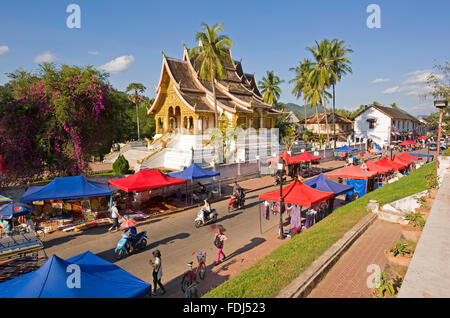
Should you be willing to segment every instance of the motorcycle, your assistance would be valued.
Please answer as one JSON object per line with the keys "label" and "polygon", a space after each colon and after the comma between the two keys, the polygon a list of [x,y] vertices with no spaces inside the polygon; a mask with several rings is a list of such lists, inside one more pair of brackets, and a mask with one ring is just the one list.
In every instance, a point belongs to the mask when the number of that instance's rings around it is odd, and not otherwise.
{"label": "motorcycle", "polygon": [[237,209],[240,209],[244,207],[245,201],[245,192],[243,191],[242,190],[240,198],[233,194],[233,196],[232,194],[228,205],[228,212],[231,212]]}
{"label": "motorcycle", "polygon": [[[115,256],[115,258],[119,260],[121,259],[126,255],[132,254],[130,253],[131,247],[131,241],[129,235],[125,233],[123,233],[121,239],[120,239],[114,252]],[[134,251],[139,251],[143,250],[146,246],[147,244],[147,231],[144,231],[137,234],[136,240],[134,244]]]}
{"label": "motorcycle", "polygon": [[218,214],[215,209],[211,209],[211,211],[208,216],[209,217],[205,217],[204,210],[202,209],[200,209],[194,222],[195,227],[198,228],[202,226],[203,225],[216,222],[218,215]]}

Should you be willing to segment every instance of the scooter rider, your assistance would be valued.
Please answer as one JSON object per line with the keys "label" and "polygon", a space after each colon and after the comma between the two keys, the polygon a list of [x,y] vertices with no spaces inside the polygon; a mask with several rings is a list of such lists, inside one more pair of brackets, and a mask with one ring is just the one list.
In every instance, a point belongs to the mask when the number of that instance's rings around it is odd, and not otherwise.
{"label": "scooter rider", "polygon": [[211,213],[211,209],[210,204],[206,198],[204,201],[205,205],[200,209],[202,209],[204,214],[204,218],[205,220],[209,219],[209,214]]}
{"label": "scooter rider", "polygon": [[129,239],[131,244],[130,245],[130,253],[133,252],[135,245],[135,244],[137,240],[137,230],[135,226],[133,226],[126,228],[124,231],[124,233],[128,233],[126,232],[130,231],[129,235]]}
{"label": "scooter rider", "polygon": [[242,189],[237,182],[236,180],[234,187],[233,185],[233,195],[237,196],[236,197],[236,200],[240,203],[242,199],[242,191],[243,191]]}

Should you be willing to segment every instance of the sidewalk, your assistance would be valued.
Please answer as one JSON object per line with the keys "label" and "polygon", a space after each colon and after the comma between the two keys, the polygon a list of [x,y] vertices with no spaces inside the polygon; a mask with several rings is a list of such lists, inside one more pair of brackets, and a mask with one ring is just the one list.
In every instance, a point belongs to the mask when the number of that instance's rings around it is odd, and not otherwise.
{"label": "sidewalk", "polygon": [[368,271],[368,266],[372,264],[377,264],[382,272],[387,262],[383,253],[384,249],[388,248],[394,240],[399,240],[401,235],[401,225],[387,222],[377,219],[361,236],[338,261],[316,287],[312,291],[307,298],[368,298],[372,297],[370,293],[372,289],[367,286],[367,281],[374,272],[373,269]]}

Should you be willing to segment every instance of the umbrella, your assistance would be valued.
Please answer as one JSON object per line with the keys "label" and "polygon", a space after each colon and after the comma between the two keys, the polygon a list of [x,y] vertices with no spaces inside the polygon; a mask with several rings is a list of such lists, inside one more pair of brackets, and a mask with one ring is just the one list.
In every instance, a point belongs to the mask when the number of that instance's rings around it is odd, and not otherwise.
{"label": "umbrella", "polygon": [[126,228],[136,226],[137,222],[133,219],[130,219],[125,221],[121,224],[121,228]]}
{"label": "umbrella", "polygon": [[7,204],[0,207],[0,219],[10,219],[14,217],[17,217],[22,216],[28,214],[35,209],[33,208],[35,207],[24,204],[11,202]]}
{"label": "umbrella", "polygon": [[411,140],[407,140],[399,144],[400,146],[413,145],[417,145],[417,143]]}
{"label": "umbrella", "polygon": [[218,232],[218,231],[222,232],[222,233],[226,231],[226,229],[220,224],[212,224],[207,228],[212,232]]}

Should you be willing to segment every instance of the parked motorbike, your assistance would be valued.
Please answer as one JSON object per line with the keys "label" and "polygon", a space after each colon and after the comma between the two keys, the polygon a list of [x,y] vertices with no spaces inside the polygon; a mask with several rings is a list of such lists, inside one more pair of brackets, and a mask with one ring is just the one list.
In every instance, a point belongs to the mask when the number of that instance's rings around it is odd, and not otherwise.
{"label": "parked motorbike", "polygon": [[246,192],[242,191],[240,197],[237,196],[233,194],[230,199],[230,200],[228,204],[228,212],[231,212],[237,209],[240,209],[244,207],[245,203],[245,193]]}
{"label": "parked motorbike", "polygon": [[195,227],[198,228],[202,226],[203,225],[216,222],[218,215],[218,214],[215,209],[211,209],[211,211],[207,217],[206,217],[203,209],[200,209],[194,222]]}
{"label": "parked motorbike", "polygon": [[[126,255],[127,255],[131,254],[130,249],[131,251],[131,245],[132,243],[130,238],[128,234],[124,233],[123,232],[121,239],[120,239],[114,252],[116,260],[117,259],[121,259]],[[134,247],[134,251],[137,252],[142,250],[146,247],[147,243],[147,231],[144,231],[137,234],[137,237],[133,247]]]}

